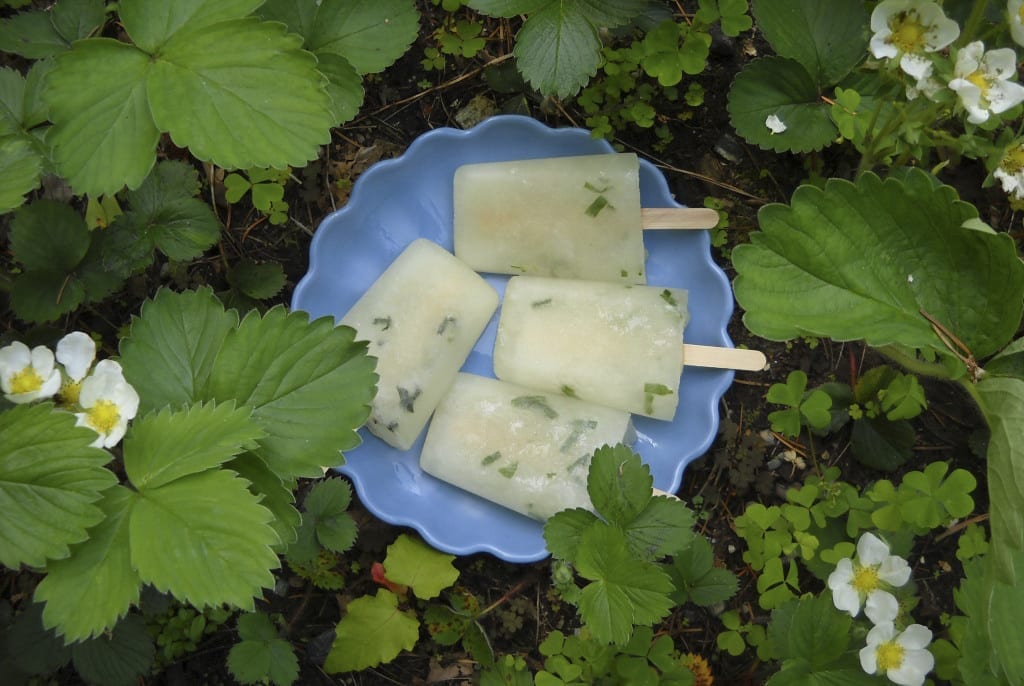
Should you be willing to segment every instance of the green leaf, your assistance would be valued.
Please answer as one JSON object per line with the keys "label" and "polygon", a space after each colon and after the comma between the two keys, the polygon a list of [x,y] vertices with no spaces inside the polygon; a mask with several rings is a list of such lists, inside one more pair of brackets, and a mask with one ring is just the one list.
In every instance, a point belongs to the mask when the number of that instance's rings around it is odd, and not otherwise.
{"label": "green leaf", "polygon": [[675,554],[689,546],[694,536],[692,529],[695,522],[692,511],[680,500],[670,496],[660,495],[650,499],[642,511],[623,527],[633,554],[641,559],[654,561]]}
{"label": "green leaf", "polygon": [[131,209],[116,220],[116,224],[123,225],[135,234],[145,234],[153,244],[173,260],[184,261],[196,258],[216,243],[220,236],[220,222],[207,203],[194,197],[200,188],[197,173],[191,165],[175,161],[165,161],[158,164],[138,189],[127,194],[125,200]]}
{"label": "green leaf", "polygon": [[251,610],[260,589],[274,586],[273,576],[269,570],[279,566],[278,556],[271,551],[278,538],[269,524],[271,515],[248,490],[246,482],[223,470],[211,470],[181,478],[161,486],[140,492],[131,517],[129,533],[133,561],[142,580],[197,607],[227,604]]}
{"label": "green leaf", "polygon": [[577,93],[596,73],[601,61],[601,43],[596,29],[579,9],[581,0],[559,0],[549,4],[529,17],[517,35],[514,53],[518,67],[524,78],[535,88],[545,95],[553,95],[563,98]]}
{"label": "green leaf", "polygon": [[13,53],[29,59],[43,59],[66,51],[70,44],[60,36],[50,19],[49,11],[25,11],[3,20],[0,24],[0,51]]}
{"label": "green leaf", "polygon": [[156,651],[153,639],[147,630],[145,619],[137,614],[124,617],[109,633],[101,634],[72,647],[72,659],[78,675],[89,683],[102,684],[106,686],[131,686],[139,682],[140,677],[148,675],[153,666]]}
{"label": "green leaf", "polygon": [[187,26],[169,38],[153,64],[146,86],[152,118],[162,130],[168,131],[177,145],[189,148],[197,158],[227,168],[302,166],[317,156],[319,146],[330,142],[330,128],[334,122],[330,112],[330,100],[324,89],[312,54],[299,49],[300,39],[277,23],[246,19],[197,27]]}
{"label": "green leaf", "polygon": [[278,294],[284,288],[286,278],[282,265],[276,262],[259,264],[246,260],[241,260],[234,265],[228,275],[228,280],[232,287],[249,297],[256,299],[268,299]]}
{"label": "green leaf", "polygon": [[406,52],[419,33],[419,14],[412,0],[301,0],[271,0],[260,9],[261,16],[285,22],[289,28],[305,37],[305,47],[319,56],[325,53],[332,53],[342,56],[361,74],[381,72]]}
{"label": "green leaf", "polygon": [[102,492],[115,484],[118,479],[103,466],[110,460],[110,453],[90,446],[96,435],[91,429],[76,426],[73,414],[55,410],[50,402],[30,405],[19,405],[0,414],[0,509],[4,514],[4,526],[0,527],[0,563],[14,570],[23,564],[35,567],[43,567],[47,560],[64,558],[69,555],[69,545],[86,539],[86,529],[101,521],[103,513],[95,504]]}
{"label": "green leaf", "polygon": [[641,462],[639,457],[627,446],[620,444],[615,446],[604,446],[595,451],[590,465],[587,482],[587,490],[595,510],[608,521],[622,527],[626,526],[636,518],[651,499],[653,482],[649,467]]}
{"label": "green leaf", "polygon": [[24,610],[6,627],[2,643],[6,656],[10,661],[4,660],[4,665],[12,664],[23,674],[38,675],[51,674],[68,663],[72,652],[54,632],[45,628],[42,621],[43,607],[37,603],[28,603]]}
{"label": "green leaf", "polygon": [[306,313],[287,314],[283,307],[275,307],[262,316],[253,311],[226,338],[211,373],[204,397],[222,402],[231,399],[254,408],[254,419],[267,433],[257,452],[275,472],[285,478],[322,475],[322,467],[342,462],[340,452],[357,446],[360,439],[355,432],[367,418],[375,389],[374,359],[367,356],[366,341],[355,342],[355,331],[348,327],[336,327],[329,317],[310,322]]}
{"label": "green leaf", "polygon": [[673,590],[671,579],[657,564],[636,559],[630,555],[625,535],[614,527],[598,522],[581,536],[576,563],[577,570],[581,576],[591,581],[583,589],[579,603],[579,613],[597,640],[622,645],[628,641],[634,624],[649,625],[665,617],[673,606],[670,596]]}
{"label": "green leaf", "polygon": [[776,54],[796,60],[809,72],[822,87],[836,83],[864,59],[868,45],[868,15],[861,0],[800,0],[785,2],[759,0],[754,3],[754,13],[758,27],[772,46]]}
{"label": "green leaf", "polygon": [[1018,338],[1001,351],[985,365],[985,370],[988,375],[1013,377],[1024,381],[1024,338]]}
{"label": "green leaf", "polygon": [[506,18],[513,18],[525,14],[530,14],[539,10],[545,6],[551,4],[551,0],[470,0],[466,4],[476,11],[493,17]]}
{"label": "green leaf", "polygon": [[297,680],[299,675],[299,664],[293,648],[287,640],[280,638],[269,617],[261,613],[251,613],[238,616],[238,629],[241,641],[233,646],[228,655],[228,669],[241,684],[264,684],[269,681],[277,686],[289,686]]}
{"label": "green leaf", "polygon": [[547,548],[556,559],[569,560],[575,560],[580,537],[584,531],[598,521],[597,517],[590,511],[580,508],[559,511],[544,523],[543,534]]}
{"label": "green leaf", "polygon": [[314,528],[317,541],[324,547],[335,552],[344,553],[354,544],[357,534],[356,523],[347,511],[351,501],[351,488],[345,480],[332,478],[316,483],[304,500],[303,525],[308,521]]}
{"label": "green leaf", "polygon": [[387,555],[383,563],[388,578],[395,583],[409,586],[417,597],[424,600],[437,597],[441,591],[453,585],[458,578],[459,572],[452,563],[456,557],[435,550],[416,537],[402,534],[387,549]]}
{"label": "green leaf", "polygon": [[23,204],[26,194],[33,190],[39,185],[43,167],[43,159],[35,148],[32,143],[20,137],[9,136],[0,138],[0,214],[5,213]]}
{"label": "green leaf", "polygon": [[138,187],[154,165],[160,132],[154,122],[145,88],[153,67],[149,55],[129,45],[108,38],[93,38],[77,42],[71,50],[58,56],[55,67],[48,75],[45,95],[53,125],[47,137],[59,173],[66,177],[76,192],[91,195],[113,194],[126,185],[131,188]]}
{"label": "green leaf", "polygon": [[141,581],[132,563],[128,531],[130,514],[135,501],[135,494],[125,487],[117,486],[105,492],[99,505],[106,518],[91,530],[89,539],[74,547],[69,558],[49,563],[46,576],[36,589],[35,600],[46,603],[43,618],[46,626],[55,629],[69,643],[101,635],[126,614],[131,606],[139,601]]}
{"label": "green leaf", "polygon": [[702,536],[695,536],[687,547],[675,555],[667,570],[673,582],[675,590],[671,597],[674,603],[681,605],[689,601],[704,607],[725,601],[734,595],[738,587],[738,579],[730,570],[715,566],[713,549],[707,539]]}
{"label": "green leaf", "polygon": [[[805,68],[794,60],[782,57],[772,56],[759,59],[746,65],[735,78],[728,94],[728,109],[732,125],[744,139],[768,151],[806,153],[822,149],[834,140],[838,131],[831,119],[829,105],[820,99],[817,85]],[[773,133],[766,123],[769,116],[777,116],[787,128],[780,133]]]}
{"label": "green leaf", "polygon": [[[303,519],[295,506],[294,486],[287,484],[258,457],[251,453],[245,453],[224,465],[226,469],[230,469],[249,482],[249,490],[258,497],[261,504],[274,514],[270,523],[279,537],[281,549],[294,543],[297,537],[297,531]],[[316,554],[316,550],[306,559],[311,559]]]}
{"label": "green leaf", "polygon": [[[226,336],[238,324],[237,313],[226,310],[210,289],[177,293],[161,289],[154,298],[143,305],[140,315],[132,318],[130,333],[120,344],[121,363],[126,378],[140,394],[140,415],[164,407],[179,407],[201,399],[200,389],[205,386],[217,354]],[[161,370],[159,374],[151,373],[155,369]]]}
{"label": "green leaf", "polygon": [[235,408],[232,403],[217,404],[196,405],[177,411],[166,408],[156,413],[150,413],[135,421],[123,442],[125,471],[133,486],[141,492],[162,486],[185,476],[202,472],[218,466],[229,460],[247,447],[252,447],[263,432],[251,421],[251,408]]}
{"label": "green leaf", "polygon": [[330,52],[321,52],[317,54],[319,71],[328,79],[327,92],[331,100],[331,110],[335,127],[347,122],[355,117],[362,105],[365,95],[361,76],[352,64],[344,57]]}
{"label": "green leaf", "polygon": [[[823,593],[815,597],[802,598],[775,611],[768,628],[769,638],[781,651],[784,659],[803,659],[815,670],[823,669],[839,659],[849,644],[852,619],[849,615],[835,609],[830,593]],[[776,621],[776,613],[785,614],[784,621]]]}
{"label": "green leaf", "polygon": [[157,3],[147,0],[122,0],[119,4],[119,16],[132,40],[146,52],[157,52],[170,36],[186,28],[196,29],[231,20],[248,16],[261,4],[260,0],[167,0]]}
{"label": "green leaf", "polygon": [[334,643],[324,663],[324,670],[329,673],[360,671],[393,660],[403,650],[412,650],[418,640],[419,622],[413,613],[398,609],[396,595],[385,589],[379,589],[376,596],[362,596],[349,603],[346,614],[337,625]]}
{"label": "green leaf", "polygon": [[28,271],[51,273],[64,278],[78,266],[88,250],[90,243],[90,232],[79,214],[68,204],[46,199],[34,202],[15,213],[11,226],[10,245],[13,256]]}
{"label": "green leaf", "polygon": [[1024,576],[1024,565],[1018,565],[1024,546],[1024,421],[1024,381],[1015,378],[994,377],[986,378],[977,386],[981,407],[990,428],[990,435],[987,456],[987,475],[991,532],[991,556],[998,580],[1011,585]]}
{"label": "green leaf", "polygon": [[55,29],[60,36],[69,43],[88,37],[101,27],[106,20],[105,5],[104,0],[66,0],[53,6],[51,16],[51,20]]}
{"label": "green leaf", "polygon": [[862,464],[871,468],[886,471],[893,471],[907,462],[913,456],[913,448],[916,442],[916,433],[912,425],[905,421],[891,422],[884,419],[864,419],[854,421],[851,436],[851,450],[855,458]]}
{"label": "green leaf", "polygon": [[965,220],[978,216],[974,207],[957,199],[952,187],[935,185],[923,171],[911,170],[903,180],[882,180],[868,172],[855,183],[831,178],[822,190],[805,184],[794,193],[791,205],[769,205],[759,210],[760,231],[751,235],[751,243],[734,249],[733,258],[738,274],[734,284],[737,300],[746,311],[744,322],[753,333],[777,341],[811,334],[842,341],[864,340],[871,346],[899,345],[950,354],[922,313],[922,309],[961,339],[980,360],[1003,347],[1014,335],[1024,308],[1024,264],[1018,259],[1012,239],[1004,234],[990,234],[961,228]]}

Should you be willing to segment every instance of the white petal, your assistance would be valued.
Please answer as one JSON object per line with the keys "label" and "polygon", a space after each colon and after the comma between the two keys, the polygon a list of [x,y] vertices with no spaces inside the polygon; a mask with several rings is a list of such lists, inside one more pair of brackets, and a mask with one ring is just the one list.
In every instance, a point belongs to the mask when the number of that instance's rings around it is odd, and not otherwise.
{"label": "white petal", "polygon": [[895,683],[901,686],[920,686],[924,683],[926,674],[934,668],[934,658],[928,650],[909,650],[904,653],[903,660],[899,667],[887,671],[886,676]]}
{"label": "white petal", "polygon": [[868,594],[865,604],[865,614],[873,624],[877,624],[889,622],[893,622],[899,613],[899,604],[895,596],[885,591],[875,590]]}
{"label": "white petal", "polygon": [[105,359],[98,362],[94,368],[93,373],[94,375],[101,374],[111,374],[123,378],[123,370],[121,366],[116,360]]}
{"label": "white petal", "polygon": [[863,670],[868,674],[873,674],[877,673],[877,651],[875,645],[869,645],[859,650],[860,663]]}
{"label": "white petal", "polygon": [[989,103],[989,110],[993,113],[1001,113],[1019,104],[1024,101],[1024,86],[1015,82],[1001,81],[990,87],[987,96]]}
{"label": "white petal", "polygon": [[969,76],[980,69],[985,47],[981,41],[975,41],[958,50],[954,71],[954,75],[958,77],[965,78]]}
{"label": "white petal", "polygon": [[0,375],[6,377],[22,370],[31,364],[31,351],[25,344],[19,341],[15,341],[10,344],[0,349]]}
{"label": "white petal", "polygon": [[122,417],[106,436],[101,436],[102,447],[110,448],[116,445],[125,435],[127,428],[127,419]]}
{"label": "white petal", "polygon": [[911,54],[904,54],[900,60],[900,67],[904,72],[918,80],[923,79],[930,75],[933,68],[932,62],[927,58],[919,55]]}
{"label": "white petal", "polygon": [[911,570],[906,560],[898,556],[890,555],[882,561],[878,571],[879,578],[886,583],[894,587],[900,587],[907,583],[911,574]]}
{"label": "white petal", "polygon": [[833,602],[835,607],[841,611],[848,612],[851,616],[855,617],[860,613],[861,601],[859,593],[850,585],[844,585],[833,589]]}
{"label": "white petal", "polygon": [[982,60],[982,66],[986,74],[998,80],[1006,80],[1012,77],[1016,74],[1016,67],[1017,59],[1015,51],[1010,48],[1000,48],[991,50],[985,54]]}
{"label": "white petal", "polygon": [[869,532],[865,532],[858,541],[857,546],[857,555],[859,563],[864,566],[877,566],[882,564],[890,555],[890,550],[887,544],[875,535]]}
{"label": "white petal", "polygon": [[1007,8],[1009,25],[1012,39],[1019,45],[1024,46],[1024,23],[1020,14],[1021,0],[1009,0]]}
{"label": "white petal", "polygon": [[83,379],[94,361],[96,352],[96,345],[94,340],[84,332],[74,331],[61,338],[56,347],[56,359],[63,365],[66,372],[71,379],[77,382]]}
{"label": "white petal", "polygon": [[827,582],[828,587],[833,590],[840,586],[849,585],[853,578],[853,566],[851,558],[843,558],[838,562],[834,571],[829,576]]}
{"label": "white petal", "polygon": [[960,35],[960,28],[956,21],[946,17],[940,7],[934,2],[923,2],[916,8],[922,26],[926,27],[926,50],[930,52],[941,50],[951,44]]}
{"label": "white petal", "polygon": [[876,6],[871,15],[870,20],[870,25],[873,32],[877,33],[883,30],[888,30],[889,18],[895,14],[905,11],[911,7],[911,0],[884,0]]}
{"label": "white petal", "polygon": [[31,354],[31,363],[36,372],[42,379],[50,376],[54,370],[55,360],[53,352],[45,346],[40,345],[32,349]]}
{"label": "white petal", "polygon": [[889,641],[893,640],[897,633],[893,622],[881,622],[873,626],[866,636],[866,643],[871,646],[876,646]]}
{"label": "white petal", "polygon": [[932,639],[932,633],[928,628],[918,624],[910,624],[896,639],[899,644],[908,649],[922,649],[927,647],[930,643]]}
{"label": "white petal", "polygon": [[870,52],[878,59],[888,58],[895,58],[898,54],[897,48],[888,40],[892,33],[886,30],[872,36],[869,45]]}

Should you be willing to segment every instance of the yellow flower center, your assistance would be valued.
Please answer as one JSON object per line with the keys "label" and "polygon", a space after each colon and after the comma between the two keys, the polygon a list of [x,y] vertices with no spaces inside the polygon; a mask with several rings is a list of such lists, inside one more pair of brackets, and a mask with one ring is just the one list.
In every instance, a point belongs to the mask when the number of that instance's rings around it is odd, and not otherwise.
{"label": "yellow flower center", "polygon": [[889,27],[892,33],[892,42],[899,51],[906,53],[915,53],[921,51],[925,46],[925,39],[926,29],[920,23],[915,16],[906,12],[894,15],[891,19]]}
{"label": "yellow flower center", "polygon": [[1018,21],[1023,24],[1024,24],[1024,4],[1023,4],[1017,9]]}
{"label": "yellow flower center", "polygon": [[37,391],[42,387],[43,380],[32,366],[28,366],[13,375],[10,380],[10,385],[12,394],[21,394]]}
{"label": "yellow flower center", "polygon": [[81,390],[81,382],[66,380],[59,391],[59,397],[63,405],[68,406],[72,406],[78,404]]}
{"label": "yellow flower center", "polygon": [[894,641],[889,641],[878,645],[876,654],[879,671],[885,672],[900,667],[903,662],[905,650],[902,646]]}
{"label": "yellow flower center", "polygon": [[863,566],[855,565],[854,575],[850,585],[862,595],[866,595],[879,587],[879,578],[877,568],[873,566]]}
{"label": "yellow flower center", "polygon": [[999,166],[1005,171],[1010,174],[1016,174],[1024,169],[1024,143],[1017,145],[1006,152]]}
{"label": "yellow flower center", "polygon": [[982,97],[987,99],[987,94],[991,86],[991,82],[981,70],[977,70],[965,78],[980,89]]}
{"label": "yellow flower center", "polygon": [[118,422],[120,416],[118,408],[114,402],[107,400],[98,400],[94,406],[87,411],[87,423],[99,433],[104,434],[109,434]]}

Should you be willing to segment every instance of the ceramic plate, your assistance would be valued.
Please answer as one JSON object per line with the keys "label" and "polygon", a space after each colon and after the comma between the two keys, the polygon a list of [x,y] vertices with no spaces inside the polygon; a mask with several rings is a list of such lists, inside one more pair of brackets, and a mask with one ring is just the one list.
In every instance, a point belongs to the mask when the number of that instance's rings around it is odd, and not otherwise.
{"label": "ceramic plate", "polygon": [[[425,237],[452,251],[452,182],[455,169],[465,163],[614,152],[608,142],[592,138],[587,130],[571,128],[552,129],[531,118],[508,115],[494,117],[469,130],[442,128],[420,135],[402,156],[373,165],[356,180],[348,205],[326,217],[312,239],[309,270],[295,289],[291,307],[317,317],[341,318],[402,250],[416,238]],[[345,454],[345,463],[337,469],[351,479],[362,502],[373,514],[389,524],[412,527],[437,549],[458,555],[485,552],[511,562],[532,562],[547,556],[541,524],[423,474],[417,463],[424,436],[408,451],[398,451],[361,428],[363,444]],[[734,306],[730,285],[723,271],[712,261],[708,231],[645,231],[648,284],[689,289],[690,321],[684,334],[687,342],[731,347],[726,328]],[[634,448],[652,470],[655,487],[671,492],[678,490],[686,465],[707,451],[717,432],[719,400],[732,381],[734,372],[686,367],[681,385],[679,409],[672,423],[636,417],[638,440]],[[678,207],[660,170],[641,160],[640,184],[643,207]],[[498,314],[494,315],[462,370],[493,377],[492,356]],[[508,277],[485,274],[485,278],[502,294]]]}

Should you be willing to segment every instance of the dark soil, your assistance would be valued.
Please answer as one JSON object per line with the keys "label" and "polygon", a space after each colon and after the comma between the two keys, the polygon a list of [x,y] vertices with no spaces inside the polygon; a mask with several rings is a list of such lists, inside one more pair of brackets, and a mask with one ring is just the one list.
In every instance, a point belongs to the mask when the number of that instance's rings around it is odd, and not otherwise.
{"label": "dark soil", "polygon": [[[119,330],[160,285],[182,288],[206,284],[225,290],[225,266],[243,258],[283,264],[289,284],[275,301],[288,304],[293,287],[306,271],[310,237],[321,219],[346,200],[337,179],[353,180],[373,162],[398,155],[420,134],[439,127],[457,127],[461,109],[476,98],[486,98],[497,110],[510,104],[553,127],[584,126],[585,115],[572,103],[492,93],[481,76],[484,66],[509,54],[515,23],[487,21],[487,52],[472,60],[453,60],[444,73],[425,72],[419,62],[442,13],[427,1],[419,3],[425,17],[420,39],[400,62],[366,82],[366,104],[354,121],[337,130],[334,141],[318,161],[295,173],[300,182],[289,186],[291,213],[303,226],[272,227],[257,214],[226,206],[218,208],[226,226],[219,252],[178,271],[157,264],[110,301],[81,310],[64,325],[101,332],[114,354]],[[754,338],[744,328],[739,307],[728,330],[736,344],[764,350],[772,364],[764,373],[739,373],[721,403],[723,434],[705,456],[688,467],[679,495],[700,513],[699,528],[713,543],[718,562],[740,576],[740,592],[722,608],[678,607],[657,630],[669,634],[680,650],[705,656],[719,684],[760,684],[769,672],[750,652],[734,659],[716,648],[722,609],[739,609],[746,621],[766,622],[767,614],[758,607],[754,573],[742,561],[743,544],[732,524],[749,501],[777,503],[817,465],[840,465],[845,480],[862,487],[885,475],[859,466],[849,455],[849,431],[795,442],[770,433],[765,393],[795,368],[807,372],[810,388],[829,381],[847,382],[884,361],[860,345],[826,341],[778,343]],[[797,185],[814,173],[825,176],[848,174],[850,160],[831,153],[808,160],[754,149],[733,134],[726,108],[727,89],[738,69],[765,49],[754,34],[737,38],[717,37],[706,72],[695,78],[705,87],[705,104],[697,108],[666,100],[658,119],[669,126],[675,141],[660,151],[653,132],[636,128],[620,131],[614,142],[661,165],[679,201],[699,206],[706,195],[721,199],[729,215],[728,242],[714,257],[732,277],[727,251],[757,229],[756,211],[767,203],[786,202]],[[353,508],[360,530],[357,546],[345,560],[347,584],[341,592],[320,591],[283,568],[279,588],[266,596],[266,609],[283,615],[302,664],[301,684],[385,685],[471,682],[474,663],[462,649],[437,646],[424,631],[416,649],[381,667],[356,674],[328,676],[318,666],[330,646],[331,632],[349,599],[375,591],[369,570],[401,530],[374,519],[357,502]],[[548,561],[522,565],[505,563],[485,554],[459,558],[460,582],[488,604],[503,599],[499,609],[482,620],[496,653],[524,654],[533,670],[540,666],[537,644],[553,629],[573,630],[576,612],[553,594]],[[906,469],[942,458],[978,475],[977,512],[986,512],[984,470],[968,446],[968,437],[982,424],[964,395],[954,386],[929,384],[929,408],[917,423],[917,454]],[[952,589],[960,579],[955,536],[922,538],[910,561],[923,595],[917,620],[940,630],[940,615],[952,611]],[[235,683],[225,669],[226,654],[235,639],[230,624],[215,633],[194,652],[144,683],[170,685]],[[994,226],[1006,225],[1009,213],[1003,200],[980,190],[969,195]],[[26,574],[2,573],[2,596],[18,602],[32,584]],[[806,458],[806,470],[773,459],[789,446]],[[964,168],[964,189],[979,188],[978,171]],[[0,331],[18,331],[21,325],[1,314]],[[807,577],[803,590],[820,590],[821,582]],[[67,672],[60,683],[75,683],[77,678]],[[167,145],[168,156],[180,155]]]}

